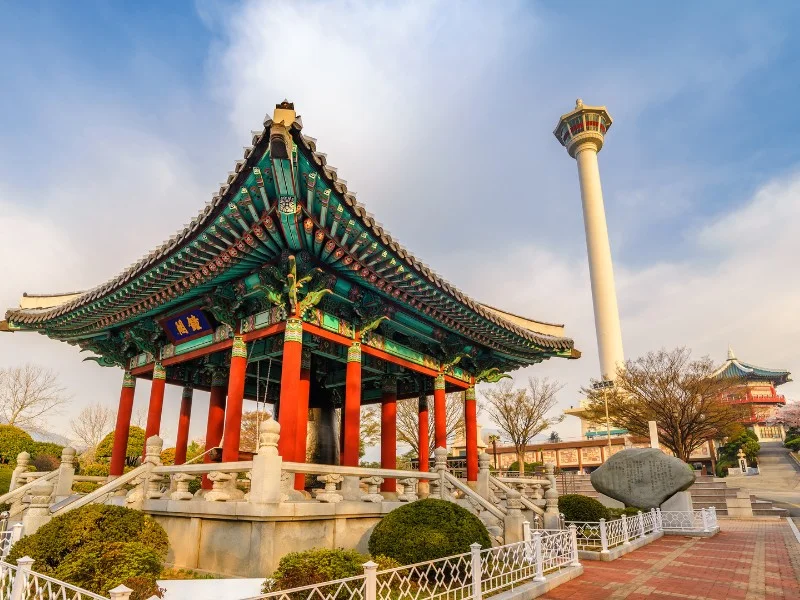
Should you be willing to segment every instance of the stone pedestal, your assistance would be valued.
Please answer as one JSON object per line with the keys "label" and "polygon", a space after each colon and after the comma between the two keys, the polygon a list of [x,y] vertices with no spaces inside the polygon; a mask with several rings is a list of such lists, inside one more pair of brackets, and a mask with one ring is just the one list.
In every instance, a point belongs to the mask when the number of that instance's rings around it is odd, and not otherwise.
{"label": "stone pedestal", "polygon": [[734,498],[726,498],[727,511],[727,515],[732,518],[745,518],[753,516],[752,504],[748,492],[737,492],[736,497]]}
{"label": "stone pedestal", "polygon": [[603,494],[599,494],[597,499],[605,506],[611,508],[625,508],[625,503],[621,502]]}
{"label": "stone pedestal", "polygon": [[662,503],[660,507],[662,511],[672,511],[689,512],[693,510],[693,505],[690,492],[686,491],[679,491]]}

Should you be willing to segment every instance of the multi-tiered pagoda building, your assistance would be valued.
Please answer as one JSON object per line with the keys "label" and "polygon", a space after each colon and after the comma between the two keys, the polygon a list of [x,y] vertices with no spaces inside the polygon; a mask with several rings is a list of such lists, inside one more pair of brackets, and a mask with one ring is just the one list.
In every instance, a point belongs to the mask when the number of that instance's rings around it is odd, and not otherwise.
{"label": "multi-tiered pagoda building", "polygon": [[792,380],[789,371],[759,367],[745,362],[738,359],[729,347],[727,361],[714,372],[717,377],[734,379],[741,382],[726,392],[724,400],[741,406],[742,410],[741,424],[755,432],[760,440],[771,441],[783,439],[785,435],[783,425],[779,424],[770,425],[766,424],[786,402],[785,396],[776,393],[777,387]]}
{"label": "multi-tiered pagoda building", "polygon": [[[124,369],[110,473],[122,474],[135,386],[143,380],[151,381],[146,437],[160,434],[165,385],[184,387],[177,434],[176,465],[185,460],[194,389],[210,391],[206,447],[221,446],[221,461],[239,461],[243,401],[270,402],[281,426],[279,451],[284,460],[302,462],[308,458],[307,425],[311,414],[319,447],[314,461],[358,465],[361,405],[382,405],[381,467],[396,468],[396,403],[406,398],[419,403],[420,469],[428,470],[428,395],[433,396],[435,447],[446,447],[445,392],[464,392],[464,430],[467,480],[476,481],[478,442],[474,385],[493,380],[510,371],[554,357],[577,358],[580,354],[558,326],[517,317],[475,301],[451,285],[394,240],[354,196],[311,138],[305,135],[292,103],[282,102],[257,133],[225,183],[189,225],[113,279],[81,294],[24,297],[19,308],[9,310],[0,328],[10,332],[35,331],[82,348],[100,365]],[[383,491],[394,491],[394,480],[384,481]]]}

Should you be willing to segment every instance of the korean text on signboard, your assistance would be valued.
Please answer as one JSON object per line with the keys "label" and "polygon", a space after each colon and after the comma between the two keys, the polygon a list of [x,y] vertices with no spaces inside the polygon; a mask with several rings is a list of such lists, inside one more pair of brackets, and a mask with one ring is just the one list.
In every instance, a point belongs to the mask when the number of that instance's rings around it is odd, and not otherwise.
{"label": "korean text on signboard", "polygon": [[213,331],[212,327],[202,310],[198,309],[191,309],[180,314],[172,316],[162,321],[162,325],[168,332],[174,343],[180,343],[184,341],[212,333]]}

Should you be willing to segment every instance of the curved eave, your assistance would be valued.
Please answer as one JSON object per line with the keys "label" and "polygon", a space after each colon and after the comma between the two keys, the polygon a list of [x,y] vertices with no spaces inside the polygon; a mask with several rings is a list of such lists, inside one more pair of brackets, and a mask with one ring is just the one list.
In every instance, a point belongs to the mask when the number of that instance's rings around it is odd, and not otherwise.
{"label": "curved eave", "polygon": [[[465,308],[472,322],[484,322],[505,332],[503,344],[514,355],[548,354],[575,358],[580,356],[572,340],[556,333],[563,333],[563,327],[531,320],[482,305],[439,276],[402,246],[370,215],[348,190],[344,181],[338,178],[336,170],[328,165],[325,156],[316,150],[316,141],[301,134],[302,124],[298,117],[290,127],[292,138],[315,171],[336,194],[338,200],[376,241],[400,262],[405,263],[435,291],[462,308],[453,312],[457,321]],[[59,327],[52,328],[55,318],[61,324],[80,311],[93,303],[105,300],[138,278],[153,282],[152,275],[211,227],[235,199],[239,190],[267,151],[271,119],[265,119],[265,129],[253,134],[253,146],[245,149],[244,159],[237,162],[226,183],[198,215],[186,227],[142,259],[109,281],[53,307],[21,308],[7,311],[6,317],[12,327],[39,329],[49,327],[58,337]],[[105,327],[96,327],[97,332],[143,318],[148,314],[158,312],[174,301],[176,292],[183,301],[190,299],[193,289],[175,291],[170,288],[170,294],[156,294],[159,300],[145,311],[139,302],[136,311],[127,311],[119,298],[113,298],[121,318]],[[204,284],[212,285],[225,279],[225,271],[205,280]],[[437,321],[435,313],[431,320]],[[486,331],[485,325],[478,328]]]}

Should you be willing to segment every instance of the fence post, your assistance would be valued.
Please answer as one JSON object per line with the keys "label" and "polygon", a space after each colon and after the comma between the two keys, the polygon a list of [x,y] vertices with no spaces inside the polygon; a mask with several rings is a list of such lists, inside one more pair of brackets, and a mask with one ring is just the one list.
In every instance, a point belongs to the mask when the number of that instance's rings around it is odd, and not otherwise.
{"label": "fence post", "polygon": [[651,512],[651,518],[652,526],[653,528],[652,533],[656,533],[658,530],[658,525],[656,509],[652,508],[650,512]]}
{"label": "fence post", "polygon": [[571,566],[580,566],[578,558],[577,533],[577,528],[573,523],[569,527],[572,553],[572,557]]}
{"label": "fence post", "polygon": [[601,553],[609,553],[608,544],[607,531],[606,520],[602,517],[599,522],[600,524]]}
{"label": "fence post", "polygon": [[365,600],[377,600],[377,563],[370,560],[362,565],[364,569],[365,579]]}
{"label": "fence post", "polygon": [[26,556],[17,560],[17,571],[12,586],[10,600],[22,600],[25,596],[25,591],[27,575],[30,573],[32,564],[36,561],[28,556]]}
{"label": "fence post", "polygon": [[621,516],[622,522],[624,540],[623,544],[626,545],[630,544],[629,536],[629,532],[627,516],[624,514]]}
{"label": "fence post", "polygon": [[559,529],[563,529],[562,530],[566,528],[566,519],[564,514],[563,513],[559,513]]}
{"label": "fence post", "polygon": [[133,590],[123,585],[120,585],[115,588],[109,591],[110,596],[110,600],[129,600]]}
{"label": "fence post", "polygon": [[664,531],[662,512],[660,508],[656,508],[656,509],[658,528],[660,531]]}
{"label": "fence post", "polygon": [[704,533],[708,533],[710,531],[709,526],[707,513],[707,509],[703,508],[701,508],[701,516],[702,520],[703,530]]}
{"label": "fence post", "polygon": [[536,570],[536,574],[533,580],[540,581],[545,581],[543,560],[542,541],[542,531],[535,531],[533,534],[533,547]]}
{"label": "fence post", "polygon": [[713,506],[709,508],[709,509],[711,516],[711,522],[712,528],[714,528],[718,527],[718,524],[716,511],[716,507]]}
{"label": "fence post", "polygon": [[[472,590],[471,598],[474,600],[482,600],[482,568],[480,551],[481,553],[481,545],[477,542],[470,545],[471,553]],[[374,598],[370,599],[368,596],[367,600],[373,600]]]}
{"label": "fence post", "polygon": [[11,544],[12,544],[21,539],[23,530],[23,524],[20,522],[13,524],[12,528],[11,539]]}
{"label": "fence post", "polygon": [[641,511],[638,511],[637,517],[638,521],[639,529],[639,537],[645,537],[644,528],[643,515]]}
{"label": "fence post", "polygon": [[532,552],[532,548],[531,529],[529,521],[523,521],[522,525],[522,529],[523,539],[524,545],[525,557],[528,562],[532,562],[533,556]]}

